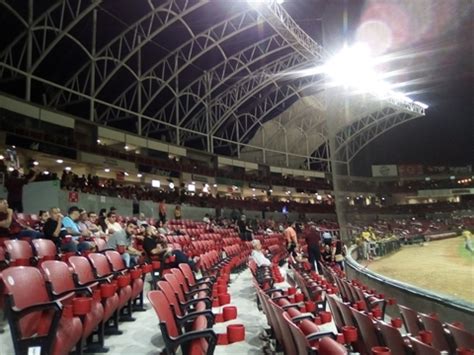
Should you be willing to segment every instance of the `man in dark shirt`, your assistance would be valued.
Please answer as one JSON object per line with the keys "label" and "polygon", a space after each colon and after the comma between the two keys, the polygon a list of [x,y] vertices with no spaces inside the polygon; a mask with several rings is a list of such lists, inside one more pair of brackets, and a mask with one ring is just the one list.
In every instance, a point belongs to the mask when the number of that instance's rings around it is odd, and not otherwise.
{"label": "man in dark shirt", "polygon": [[17,217],[13,211],[9,206],[8,202],[4,199],[0,199],[0,235],[5,236],[12,238],[41,238],[43,235],[26,225],[23,225],[17,218]]}
{"label": "man in dark shirt", "polygon": [[303,234],[306,242],[308,246],[308,257],[312,270],[316,270],[315,265],[315,261],[317,266],[318,271],[321,275],[322,271],[320,265],[321,256],[320,249],[320,233],[317,229],[313,224],[308,224],[305,229]]}
{"label": "man in dark shirt", "polygon": [[45,223],[43,227],[43,232],[45,237],[53,241],[59,250],[66,252],[77,252],[77,244],[72,239],[68,240],[66,237],[67,233],[66,229],[62,225],[62,221],[63,217],[61,213],[59,208],[51,208],[49,213],[50,217]]}
{"label": "man in dark shirt", "polygon": [[37,175],[36,170],[29,178],[25,177],[20,177],[19,171],[14,170],[8,178],[5,183],[5,187],[8,192],[8,198],[7,198],[9,206],[15,211],[19,213],[23,213],[23,206],[22,201],[23,187],[27,184],[35,179]]}

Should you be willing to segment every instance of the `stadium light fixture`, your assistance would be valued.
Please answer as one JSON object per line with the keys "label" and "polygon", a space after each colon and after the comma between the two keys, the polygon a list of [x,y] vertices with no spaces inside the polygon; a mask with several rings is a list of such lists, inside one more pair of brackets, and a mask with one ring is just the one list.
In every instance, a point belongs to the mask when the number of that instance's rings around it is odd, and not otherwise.
{"label": "stadium light fixture", "polygon": [[39,162],[35,160],[34,162],[33,160],[33,165],[36,166],[40,165],[39,164]]}
{"label": "stadium light fixture", "polygon": [[430,107],[426,104],[418,101],[415,101],[414,103],[420,106],[424,109],[426,109]]}
{"label": "stadium light fixture", "polygon": [[110,169],[109,168],[106,168],[105,167],[104,172],[109,173],[110,171]]}
{"label": "stadium light fixture", "polygon": [[171,182],[169,183],[169,187],[172,191],[175,187],[175,186],[173,182]]}
{"label": "stadium light fixture", "polygon": [[70,171],[73,169],[71,167],[67,166],[67,168],[66,166],[64,170],[66,171]]}
{"label": "stadium light fixture", "polygon": [[45,171],[44,170],[43,175],[48,175],[51,173],[49,171]]}
{"label": "stadium light fixture", "polygon": [[62,159],[58,159],[55,161],[59,164],[62,164],[64,161]]}
{"label": "stadium light fixture", "polygon": [[137,178],[142,178],[143,175],[140,173],[138,173],[137,176]]}
{"label": "stadium light fixture", "polygon": [[9,172],[13,172],[15,169],[12,167],[10,167],[7,169]]}
{"label": "stadium light fixture", "polygon": [[0,160],[4,160],[6,158],[2,155],[0,155]]}

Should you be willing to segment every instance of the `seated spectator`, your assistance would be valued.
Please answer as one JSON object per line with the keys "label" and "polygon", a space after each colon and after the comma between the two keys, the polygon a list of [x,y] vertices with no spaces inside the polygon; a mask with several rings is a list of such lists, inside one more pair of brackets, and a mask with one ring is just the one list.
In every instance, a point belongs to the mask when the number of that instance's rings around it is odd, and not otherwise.
{"label": "seated spectator", "polygon": [[90,232],[92,232],[95,237],[100,237],[102,233],[101,232],[100,227],[96,224],[98,219],[97,214],[94,212],[90,211],[87,215],[87,219],[84,222]]}
{"label": "seated spectator", "polygon": [[9,208],[8,202],[4,199],[0,199],[0,235],[5,236],[12,238],[29,238],[33,239],[37,238],[41,238],[43,234],[34,230],[28,226],[22,224],[17,218],[15,214],[11,208]]}
{"label": "seated spectator", "polygon": [[[67,232],[65,228],[63,228],[62,223],[63,216],[62,215],[59,208],[51,208],[49,212],[49,218],[45,223],[43,227],[43,231],[45,238],[52,240],[55,244],[58,250],[65,252],[78,252],[78,243],[71,238],[67,237]],[[81,245],[81,250],[87,250],[84,245]]]}
{"label": "seated spectator", "polygon": [[265,266],[269,266],[271,265],[271,261],[263,254],[262,250],[262,246],[260,240],[256,239],[255,238],[252,242],[254,249],[252,252],[251,256],[252,258],[256,263],[258,267]]}
{"label": "seated spectator", "polygon": [[182,216],[181,207],[180,205],[176,205],[175,208],[174,212],[174,216],[175,220],[181,220]]}
{"label": "seated spectator", "polygon": [[102,233],[106,234],[107,232],[107,227],[108,229],[106,222],[106,209],[101,209],[99,212],[98,222],[97,222],[99,227],[100,227]]}
{"label": "seated spectator", "polygon": [[81,252],[94,249],[94,245],[88,242],[78,240],[83,236],[81,231],[77,223],[80,217],[80,209],[76,206],[71,206],[68,211],[68,215],[62,219],[62,227],[66,230],[66,234],[72,236],[72,238],[77,244],[77,251]]}
{"label": "seated spectator", "polygon": [[111,211],[107,213],[107,217],[105,221],[105,222],[107,226],[107,234],[111,235],[117,232],[123,231],[123,229],[121,225],[117,221],[117,215],[115,212]]}
{"label": "seated spectator", "polygon": [[159,219],[157,229],[158,233],[164,235],[171,234],[171,230],[167,228],[166,223],[164,223],[160,220]]}
{"label": "seated spectator", "polygon": [[132,245],[132,239],[135,233],[137,226],[134,221],[129,221],[127,224],[125,229],[121,228],[116,230],[109,238],[107,244],[108,248],[111,248],[120,252],[125,263],[127,267],[131,267],[137,264],[139,256],[143,253],[136,249]]}
{"label": "seated spectator", "polygon": [[147,226],[148,224],[147,220],[146,219],[145,215],[142,211],[139,215],[138,219],[137,220],[137,226],[139,227],[143,226]]}
{"label": "seated spectator", "polygon": [[205,214],[205,216],[203,218],[203,222],[207,224],[210,224],[211,222],[209,214]]}
{"label": "seated spectator", "polygon": [[185,254],[180,250],[175,250],[167,244],[166,240],[158,235],[157,230],[153,226],[149,226],[146,231],[145,238],[143,241],[143,246],[146,256],[148,260],[156,260],[164,262],[168,257],[172,256],[176,257],[175,258],[174,262],[167,264],[170,268],[178,267],[180,263],[187,263],[192,269],[196,271],[196,263],[198,259],[191,259]]}
{"label": "seated spectator", "polygon": [[40,210],[38,216],[39,219],[38,220],[33,227],[35,231],[42,233],[44,225],[49,218],[49,212],[44,210]]}

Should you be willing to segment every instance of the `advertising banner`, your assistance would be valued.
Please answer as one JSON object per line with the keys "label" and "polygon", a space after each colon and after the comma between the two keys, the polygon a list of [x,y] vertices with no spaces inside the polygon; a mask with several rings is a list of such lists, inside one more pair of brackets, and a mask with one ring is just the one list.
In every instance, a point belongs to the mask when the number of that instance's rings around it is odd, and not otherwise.
{"label": "advertising banner", "polygon": [[387,177],[398,176],[397,166],[392,164],[390,165],[372,165],[372,176],[375,177]]}
{"label": "advertising banner", "polygon": [[398,165],[398,170],[399,176],[405,177],[408,176],[421,176],[424,174],[423,165],[419,164],[412,164],[408,165]]}

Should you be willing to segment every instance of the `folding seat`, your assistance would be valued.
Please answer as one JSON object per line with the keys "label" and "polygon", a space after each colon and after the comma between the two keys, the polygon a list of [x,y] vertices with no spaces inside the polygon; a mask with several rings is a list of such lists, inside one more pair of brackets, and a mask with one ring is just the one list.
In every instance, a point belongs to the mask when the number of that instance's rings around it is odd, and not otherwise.
{"label": "folding seat", "polygon": [[192,321],[189,332],[183,332],[182,327],[176,323],[174,316],[167,299],[165,295],[162,291],[150,291],[147,296],[155,311],[160,321],[159,324],[166,348],[168,354],[175,354],[178,347],[182,349],[182,354],[197,355],[206,354],[210,355],[214,353],[214,350],[217,343],[217,336],[213,330],[207,327],[207,320],[205,315],[197,314],[188,314],[186,321],[188,324]]}
{"label": "folding seat", "polygon": [[105,254],[109,262],[112,269],[115,274],[126,275],[130,275],[131,279],[131,284],[132,290],[131,299],[133,303],[133,311],[144,311],[143,304],[143,295],[144,281],[140,269],[127,269],[123,259],[120,254],[116,251],[106,251]]}
{"label": "folding seat", "polygon": [[456,350],[454,349],[450,349],[450,347],[447,339],[447,335],[440,320],[430,315],[420,313],[419,315],[422,323],[425,330],[431,331],[433,335],[433,339],[432,343],[433,347],[441,351],[445,351]]}
{"label": "folding seat", "polygon": [[283,309],[278,306],[273,300],[269,300],[269,304],[273,313],[275,317],[275,320],[278,324],[280,331],[275,333],[282,338],[277,339],[283,346],[285,355],[298,355],[295,351],[296,349],[292,334],[288,325],[285,321],[283,317]]}
{"label": "folding seat", "polygon": [[28,266],[36,264],[36,262],[31,245],[26,241],[22,240],[18,240],[12,239],[14,240],[9,240],[5,241],[5,247],[7,258],[10,262],[10,266]]}
{"label": "folding seat", "polygon": [[363,301],[365,305],[365,309],[370,312],[372,309],[380,305],[381,305],[382,313],[381,317],[383,319],[385,315],[386,305],[386,300],[375,296],[374,295],[364,294],[363,290],[359,287],[351,286],[351,288],[355,291],[357,295],[359,300]]}
{"label": "folding seat", "polygon": [[[61,299],[62,304],[71,304],[76,296],[84,295],[91,298],[91,310],[81,317],[80,316],[83,328],[82,337],[82,345],[86,345],[87,340],[87,347],[89,351],[94,350],[94,352],[103,352],[107,350],[104,346],[104,328],[103,324],[104,313],[104,309],[99,299],[92,298],[93,294],[91,289],[87,287],[76,287],[71,273],[67,264],[61,261],[52,260],[42,262],[40,267],[43,271],[52,299]],[[98,343],[92,343],[92,337],[93,333],[98,335]]]}
{"label": "folding seat", "polygon": [[[131,303],[132,299],[132,288],[130,285],[130,279],[127,284],[126,279],[123,285],[119,285],[118,289],[119,303],[119,308],[122,312],[120,319],[122,321],[135,321],[132,317],[132,307]],[[111,268],[109,264],[105,255],[98,253],[91,253],[88,257],[95,271],[97,277],[102,278],[115,278],[116,275]],[[121,275],[117,278],[127,278],[127,276]],[[126,307],[127,314],[122,314]]]}
{"label": "folding seat", "polygon": [[393,354],[400,354],[411,353],[408,345],[409,343],[405,341],[398,329],[382,321],[378,320],[377,324],[383,339],[385,345],[390,349]]}
{"label": "folding seat", "polygon": [[97,250],[100,252],[102,252],[108,249],[106,240],[102,238],[95,238],[94,241],[97,247]]}
{"label": "folding seat", "polygon": [[413,349],[415,355],[441,355],[441,352],[432,346],[429,345],[414,337],[409,337],[410,341],[412,345]]}
{"label": "folding seat", "polygon": [[5,313],[9,322],[15,353],[19,355],[28,354],[32,348],[39,347],[41,354],[66,355],[72,350],[81,339],[82,331],[82,325],[80,319],[71,315],[66,315],[60,299],[51,301],[47,292],[43,276],[37,268],[31,267],[10,267],[2,271],[2,276],[6,293]]}
{"label": "folding seat", "polygon": [[193,271],[189,265],[190,264],[182,263],[180,265],[179,263],[179,268],[183,274],[187,282],[187,283],[190,288],[195,288],[196,286],[204,284],[208,286],[208,287],[212,287],[216,279],[215,277],[203,277],[199,279],[196,279]]}
{"label": "folding seat", "polygon": [[470,333],[464,329],[457,326],[453,324],[447,323],[446,326],[447,328],[450,332],[454,340],[456,349],[457,348],[462,347],[470,349],[474,349],[474,334]]}
{"label": "folding seat", "polygon": [[[86,286],[93,290],[100,290],[103,284],[108,286],[111,282],[111,278],[101,278],[97,279],[94,274],[92,267],[88,259],[82,256],[73,256],[68,260],[73,270],[73,277],[77,286]],[[119,334],[123,333],[118,328],[118,320],[119,298],[118,294],[115,292],[110,292],[112,294],[102,297],[102,303],[104,310],[104,314],[103,318],[107,328],[105,331],[106,334]]]}
{"label": "folding seat", "polygon": [[53,241],[52,241],[48,239],[44,239],[38,238],[40,239],[33,239],[32,242],[35,252],[39,262],[45,261],[48,260],[54,260],[58,258],[58,254],[56,246]]}
{"label": "folding seat", "polygon": [[341,331],[343,326],[345,325],[340,311],[335,300],[335,296],[333,295],[327,295],[327,299],[332,316],[334,320],[334,322],[338,331]]}
{"label": "folding seat", "polygon": [[212,295],[212,290],[210,286],[206,283],[201,283],[203,284],[196,285],[193,287],[189,287],[188,283],[183,273],[180,269],[176,268],[175,268],[171,270],[171,273],[175,276],[179,283],[186,297],[188,298],[197,294],[207,295],[209,297],[213,296]]}
{"label": "folding seat", "polygon": [[341,301],[334,297],[335,298],[333,298],[340,312],[345,326],[356,326],[352,312],[350,306]]}
{"label": "folding seat", "polygon": [[400,305],[398,305],[401,315],[402,320],[403,320],[406,331],[409,333],[413,336],[417,336],[419,333],[421,329],[418,313],[410,308]]}
{"label": "folding seat", "polygon": [[198,303],[191,300],[183,306],[181,305],[177,295],[174,290],[170,283],[166,281],[159,281],[157,285],[160,291],[164,293],[170,305],[175,316],[176,323],[181,323],[186,321],[186,316],[189,314],[194,313],[192,314],[198,313],[206,316],[208,321],[208,328],[212,328],[215,322],[215,315],[213,314],[211,309],[202,309],[198,311],[196,308],[192,308]]}
{"label": "folding seat", "polygon": [[[178,280],[174,274],[166,274],[164,277],[166,281],[170,284],[178,298],[182,310],[184,311],[188,304],[194,304],[196,310],[200,311],[212,308],[212,299],[208,295],[208,293],[197,289],[197,291],[187,295],[184,293],[183,289]],[[197,297],[195,298],[195,294]]]}
{"label": "folding seat", "polygon": [[354,309],[351,309],[353,315],[356,321],[358,330],[362,339],[363,345],[366,353],[371,355],[371,348],[381,345],[377,332],[377,330],[373,322],[369,317],[369,316],[365,314]]}

